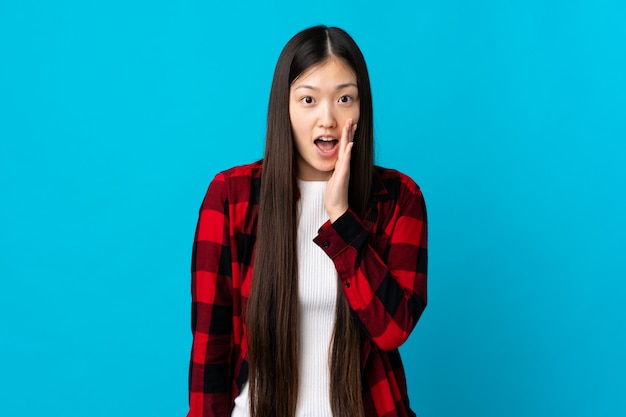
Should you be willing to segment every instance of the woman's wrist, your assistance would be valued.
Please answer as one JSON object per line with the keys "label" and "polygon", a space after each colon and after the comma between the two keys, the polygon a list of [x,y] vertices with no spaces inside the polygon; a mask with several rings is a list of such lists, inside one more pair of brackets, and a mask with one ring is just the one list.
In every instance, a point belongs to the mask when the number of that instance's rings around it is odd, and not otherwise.
{"label": "woman's wrist", "polygon": [[331,210],[333,211],[328,211],[329,217],[330,222],[333,223],[340,217],[348,211],[348,207],[344,207],[346,208],[342,208]]}

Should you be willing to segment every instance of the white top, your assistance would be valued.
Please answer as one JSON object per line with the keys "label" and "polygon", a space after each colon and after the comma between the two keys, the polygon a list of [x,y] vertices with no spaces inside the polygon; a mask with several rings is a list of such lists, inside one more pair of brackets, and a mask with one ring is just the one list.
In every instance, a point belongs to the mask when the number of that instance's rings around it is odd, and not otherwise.
{"label": "white top", "polygon": [[[324,193],[328,182],[322,181],[307,181],[297,180],[300,196],[298,203],[298,261],[299,327],[300,342],[299,359],[299,388],[296,412],[296,417],[332,417],[330,398],[329,352],[334,325],[338,277],[333,262],[312,240],[317,236],[319,228],[329,219],[324,206]],[[249,417],[249,395],[247,381],[235,401],[232,417]]]}

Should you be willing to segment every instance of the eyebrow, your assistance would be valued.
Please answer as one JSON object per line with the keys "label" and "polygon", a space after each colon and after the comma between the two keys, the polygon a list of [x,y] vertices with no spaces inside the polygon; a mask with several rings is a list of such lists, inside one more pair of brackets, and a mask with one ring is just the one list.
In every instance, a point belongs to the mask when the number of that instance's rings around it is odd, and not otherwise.
{"label": "eyebrow", "polygon": [[[354,87],[358,89],[358,87],[356,83],[348,82],[350,83],[347,83],[341,84],[336,87],[336,90],[340,90],[349,87]],[[294,89],[301,89],[301,88],[314,90],[315,91],[319,91],[319,88],[310,85],[302,84],[304,85],[299,85]]]}

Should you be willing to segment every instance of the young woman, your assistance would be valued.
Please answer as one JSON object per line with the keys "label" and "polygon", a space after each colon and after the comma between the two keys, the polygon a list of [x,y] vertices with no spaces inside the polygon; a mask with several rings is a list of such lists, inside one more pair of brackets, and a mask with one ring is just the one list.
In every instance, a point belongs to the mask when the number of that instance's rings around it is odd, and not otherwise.
{"label": "young woman", "polygon": [[412,331],[426,305],[427,234],[425,204],[418,185],[402,173],[373,166],[373,125],[371,89],[365,61],[355,41],[342,29],[317,26],[298,33],[287,44],[278,58],[270,95],[265,153],[262,161],[220,172],[210,184],[200,211],[192,258],[192,321],[193,341],[190,370],[190,416],[335,417],[415,416],[409,406],[405,376],[398,349]]}

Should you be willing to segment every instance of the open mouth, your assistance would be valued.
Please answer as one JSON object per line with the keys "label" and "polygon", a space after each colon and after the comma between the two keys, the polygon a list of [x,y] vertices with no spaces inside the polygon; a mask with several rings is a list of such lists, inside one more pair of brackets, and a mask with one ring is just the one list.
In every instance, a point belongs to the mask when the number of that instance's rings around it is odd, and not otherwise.
{"label": "open mouth", "polygon": [[314,144],[323,152],[331,152],[335,148],[338,143],[338,139],[320,137],[322,138],[315,139]]}

